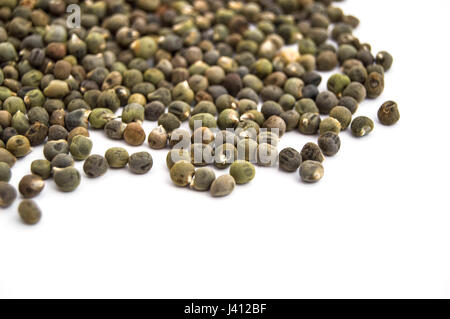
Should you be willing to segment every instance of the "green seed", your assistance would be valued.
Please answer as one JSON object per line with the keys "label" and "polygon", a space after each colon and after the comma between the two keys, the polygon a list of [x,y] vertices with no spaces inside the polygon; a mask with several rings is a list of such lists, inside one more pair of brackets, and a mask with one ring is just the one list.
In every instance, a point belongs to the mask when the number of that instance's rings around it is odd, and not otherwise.
{"label": "green seed", "polygon": [[214,181],[215,179],[215,175],[214,171],[210,168],[200,168],[196,169],[189,187],[198,191],[206,191],[210,190],[211,185]]}
{"label": "green seed", "polygon": [[126,105],[121,115],[123,123],[130,123],[135,121],[139,121],[143,122],[145,118],[145,110],[143,106],[139,104],[135,103],[133,103]]}
{"label": "green seed", "polygon": [[239,160],[235,162],[230,166],[230,174],[235,180],[237,185],[238,184],[245,184],[250,182],[255,176],[255,168],[252,163],[245,161]]}
{"label": "green seed", "polygon": [[111,168],[122,168],[126,166],[129,160],[129,155],[127,151],[123,148],[119,147],[113,147],[108,149],[105,153],[105,157],[108,163]]}
{"label": "green seed", "polygon": [[298,112],[300,116],[306,113],[315,113],[319,114],[319,109],[316,104],[314,100],[307,98],[303,98],[295,103],[294,107],[297,112]]}
{"label": "green seed", "polygon": [[212,115],[208,113],[201,113],[199,114],[193,115],[189,121],[189,126],[192,131],[196,128],[201,127],[216,128],[217,126],[216,118]]}
{"label": "green seed", "polygon": [[[27,109],[23,100],[18,97],[14,96],[9,96],[3,103],[3,110],[7,111],[10,115],[14,115],[19,111],[25,114],[27,111]],[[10,126],[5,124],[9,124],[10,124],[11,118],[9,118],[9,123],[5,121],[3,121],[2,126],[5,127]]]}
{"label": "green seed", "polygon": [[327,85],[328,90],[336,94],[337,95],[341,94],[344,90],[351,82],[350,78],[347,76],[343,74],[333,74],[329,79]]}
{"label": "green seed", "polygon": [[135,56],[141,58],[145,59],[149,59],[153,57],[158,48],[158,46],[156,42],[151,37],[147,36],[134,41],[130,46],[131,50],[134,52]]}
{"label": "green seed", "polygon": [[46,179],[50,177],[52,172],[52,169],[51,162],[47,160],[43,159],[38,159],[40,160],[34,160],[31,164],[31,172],[36,175],[40,176],[42,179]]}
{"label": "green seed", "polygon": [[364,116],[361,116],[354,119],[351,124],[351,130],[354,136],[358,137],[362,137],[367,135],[371,133],[374,129],[374,125],[373,121],[369,118]]}
{"label": "green seed", "polygon": [[67,154],[58,154],[52,159],[51,164],[51,165],[54,170],[58,168],[64,168],[74,166],[75,164],[74,160],[71,155]]}
{"label": "green seed", "polygon": [[68,84],[66,82],[59,80],[52,80],[47,87],[43,90],[44,95],[50,98],[62,98],[67,95],[70,91]]}
{"label": "green seed", "polygon": [[48,141],[44,146],[43,152],[46,159],[50,161],[53,160],[54,157],[59,154],[68,154],[69,152],[69,145],[67,141],[65,140],[58,140],[54,141]]}
{"label": "green seed", "polygon": [[175,100],[178,100],[183,101],[189,104],[194,100],[194,93],[190,87],[187,81],[182,81],[184,82],[179,83],[174,87],[172,91],[172,95]]}
{"label": "green seed", "polygon": [[332,109],[330,113],[330,117],[335,119],[338,120],[341,126],[341,130],[346,130],[349,125],[350,125],[352,118],[352,113],[346,107],[342,106],[337,106]]}
{"label": "green seed", "polygon": [[29,225],[33,225],[37,224],[40,220],[42,216],[41,210],[40,209],[34,201],[29,199],[25,199],[20,203],[18,207],[18,211],[19,215],[24,223]]}
{"label": "green seed", "polygon": [[90,124],[93,128],[99,129],[103,129],[108,122],[115,118],[114,114],[110,109],[106,108],[95,108],[89,115],[88,120]]}
{"label": "green seed", "polygon": [[99,177],[103,175],[107,172],[108,168],[108,163],[106,159],[102,156],[100,155],[90,155],[85,161],[83,165],[83,169],[86,175],[91,178],[95,178]]}
{"label": "green seed", "polygon": [[54,179],[55,183],[61,191],[65,192],[69,192],[73,191],[79,186],[81,177],[80,174],[76,168],[72,167],[68,167],[66,168],[60,169],[55,171],[54,174]]}
{"label": "green seed", "polygon": [[25,136],[21,135],[18,135],[11,137],[8,141],[6,145],[6,149],[12,153],[17,158],[26,156],[27,155],[31,152],[31,146],[29,141]]}
{"label": "green seed", "polygon": [[6,163],[4,162],[0,162],[0,181],[5,182],[9,182],[11,178],[12,175],[10,166]]}
{"label": "green seed", "polygon": [[93,146],[92,140],[87,137],[80,135],[74,137],[70,145],[70,152],[74,159],[77,160],[83,160],[87,158],[90,154]]}
{"label": "green seed", "polygon": [[195,172],[195,167],[190,162],[184,161],[179,161],[174,164],[170,170],[170,176],[172,180],[177,186],[184,187],[188,185],[192,182],[193,176]]}
{"label": "green seed", "polygon": [[346,96],[354,98],[358,103],[361,103],[366,98],[367,94],[367,93],[366,89],[364,85],[358,82],[351,82],[346,88],[343,92],[343,96],[345,97]]}
{"label": "green seed", "polygon": [[19,191],[24,198],[32,198],[36,196],[44,189],[45,185],[45,183],[41,177],[37,175],[32,174],[24,176],[20,181],[18,187]]}
{"label": "green seed", "polygon": [[399,120],[400,118],[400,114],[399,112],[397,103],[392,101],[387,101],[381,106],[377,113],[379,121],[384,125],[389,126],[396,124]]}
{"label": "green seed", "polygon": [[181,123],[179,119],[174,115],[171,113],[165,113],[161,115],[158,120],[158,124],[159,126],[162,125],[166,131],[170,133],[171,132],[176,129],[180,127]]}
{"label": "green seed", "polygon": [[153,164],[153,159],[151,155],[147,152],[143,151],[145,152],[138,152],[131,155],[129,159],[129,165],[130,171],[136,174],[144,174],[148,172],[152,168]]}
{"label": "green seed", "polygon": [[228,195],[232,193],[235,187],[236,183],[234,179],[231,175],[223,175],[214,180],[210,188],[210,192],[213,197],[223,197]]}
{"label": "green seed", "polygon": [[284,91],[289,94],[291,94],[294,98],[299,99],[301,99],[303,95],[302,96],[302,91],[304,87],[304,83],[301,79],[297,78],[290,78],[285,82],[284,87]]}
{"label": "green seed", "polygon": [[320,135],[321,135],[327,132],[333,132],[337,134],[339,134],[341,130],[341,125],[339,121],[331,117],[330,117],[321,121],[319,128]]}
{"label": "green seed", "polygon": [[319,162],[307,160],[301,164],[299,172],[302,180],[307,183],[313,183],[317,182],[321,180],[324,174],[324,170],[323,165]]}

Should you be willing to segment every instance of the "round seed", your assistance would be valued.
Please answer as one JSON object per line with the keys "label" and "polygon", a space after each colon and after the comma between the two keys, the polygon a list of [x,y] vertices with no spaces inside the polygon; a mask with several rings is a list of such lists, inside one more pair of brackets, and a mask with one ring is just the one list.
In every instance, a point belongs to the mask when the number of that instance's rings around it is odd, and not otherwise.
{"label": "round seed", "polygon": [[358,137],[362,137],[367,135],[371,133],[374,128],[374,124],[372,120],[370,118],[363,116],[361,116],[354,119],[351,124],[351,130],[354,136]]}
{"label": "round seed", "polygon": [[123,133],[123,137],[126,143],[132,146],[138,146],[143,144],[145,140],[146,136],[145,132],[140,123],[136,122],[132,122],[127,125]]}
{"label": "round seed", "polygon": [[313,183],[317,182],[321,180],[324,174],[324,170],[323,165],[319,162],[307,160],[300,165],[300,169],[299,172],[302,180],[307,183]]}
{"label": "round seed", "polygon": [[327,156],[332,156],[336,155],[339,151],[340,150],[341,142],[339,137],[336,133],[332,132],[326,132],[320,136],[318,140],[318,144],[323,153]]}
{"label": "round seed", "polygon": [[152,130],[149,135],[148,137],[148,141],[149,145],[152,149],[162,149],[166,147],[168,139],[168,135],[166,131],[162,125],[160,125]]}
{"label": "round seed", "polygon": [[122,168],[126,166],[129,160],[129,155],[127,151],[123,148],[119,147],[112,147],[105,152],[105,157],[108,163],[109,167],[114,168]]}
{"label": "round seed", "polygon": [[195,167],[190,162],[184,161],[179,161],[174,164],[170,170],[170,176],[172,180],[177,186],[184,187],[188,185],[192,182],[193,176],[195,172]]}
{"label": "round seed", "polygon": [[73,156],[71,156],[67,154],[58,154],[52,159],[51,164],[51,165],[53,169],[57,168],[61,168],[70,167],[75,165],[75,163],[72,157]]}
{"label": "round seed", "polygon": [[174,149],[169,152],[168,153],[166,157],[166,164],[169,169],[171,169],[176,162],[180,161],[184,161],[189,162],[191,161],[191,157],[190,152],[184,149]]}
{"label": "round seed", "polygon": [[190,182],[190,187],[198,191],[208,191],[210,188],[215,179],[215,175],[214,171],[210,168],[198,168],[197,170],[196,168],[191,184]]}
{"label": "round seed", "polygon": [[228,195],[232,193],[234,189],[236,184],[234,178],[230,175],[223,175],[214,180],[211,185],[210,192],[213,197],[223,197]]}
{"label": "round seed", "polygon": [[319,128],[319,131],[321,135],[327,132],[333,132],[337,134],[339,134],[341,130],[341,125],[339,121],[331,117],[330,117],[321,121]]}
{"label": "round seed", "polygon": [[70,152],[72,156],[75,160],[84,160],[90,155],[93,145],[92,141],[87,137],[80,135],[74,137],[70,145]]}
{"label": "round seed", "polygon": [[319,128],[321,121],[321,119],[319,115],[315,113],[305,113],[299,118],[298,128],[301,133],[309,135],[313,135],[316,134]]}
{"label": "round seed", "polygon": [[33,200],[25,199],[19,204],[18,209],[19,216],[20,216],[23,222],[29,225],[33,225],[38,223],[40,221],[42,214],[40,209],[37,205]]}
{"label": "round seed", "polygon": [[143,151],[145,152],[140,152],[132,154],[129,159],[129,165],[130,171],[136,174],[144,174],[148,172],[152,168],[153,164],[153,159],[151,155],[147,152]]}
{"label": "round seed", "polygon": [[83,169],[86,175],[91,178],[95,178],[99,177],[103,175],[107,172],[108,167],[108,163],[107,161],[103,156],[99,155],[90,155],[85,161],[83,165]]}
{"label": "round seed", "polygon": [[65,140],[58,140],[54,141],[48,141],[45,145],[43,151],[43,153],[46,159],[50,161],[57,155],[60,154],[68,154],[69,152],[69,145],[67,141]]}
{"label": "round seed", "polygon": [[301,163],[302,163],[302,158],[300,153],[294,149],[292,148],[284,148],[279,154],[279,166],[283,171],[290,172],[294,172],[299,168]]}
{"label": "round seed", "polygon": [[24,176],[21,180],[20,180],[18,189],[21,194],[24,198],[32,198],[36,196],[42,191],[45,186],[43,179],[39,176],[32,174]]}
{"label": "round seed", "polygon": [[335,119],[339,122],[341,126],[341,130],[346,130],[350,124],[352,119],[352,113],[345,107],[341,106],[337,106],[332,109],[330,113],[330,117]]}
{"label": "round seed", "polygon": [[27,155],[31,152],[31,146],[29,141],[25,136],[21,135],[18,135],[11,137],[6,144],[6,146],[7,150],[11,152],[17,158],[26,156]]}
{"label": "round seed", "polygon": [[80,174],[76,168],[72,167],[68,167],[66,168],[60,169],[55,171],[54,174],[54,179],[55,183],[61,191],[65,192],[69,192],[73,191],[79,186],[81,177]]}
{"label": "round seed", "polygon": [[245,184],[250,182],[255,176],[255,167],[249,162],[241,160],[239,160],[235,162],[230,166],[230,174],[234,179],[237,185],[238,184]]}

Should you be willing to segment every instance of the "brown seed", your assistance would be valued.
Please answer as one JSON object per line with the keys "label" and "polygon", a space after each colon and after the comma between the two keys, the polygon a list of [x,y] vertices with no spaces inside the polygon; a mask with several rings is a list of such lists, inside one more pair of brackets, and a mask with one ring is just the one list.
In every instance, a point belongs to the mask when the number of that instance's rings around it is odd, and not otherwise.
{"label": "brown seed", "polygon": [[44,181],[40,176],[32,174],[31,174],[24,176],[19,183],[19,191],[24,198],[32,198],[36,196],[42,191],[45,186],[45,182]]}
{"label": "brown seed", "polygon": [[145,141],[146,135],[144,130],[140,124],[136,122],[133,122],[128,124],[124,131],[123,137],[124,139],[129,145],[136,146],[142,145]]}
{"label": "brown seed", "polygon": [[166,147],[168,139],[168,135],[166,131],[162,125],[160,125],[152,130],[149,135],[148,137],[148,141],[149,145],[152,149],[162,149]]}

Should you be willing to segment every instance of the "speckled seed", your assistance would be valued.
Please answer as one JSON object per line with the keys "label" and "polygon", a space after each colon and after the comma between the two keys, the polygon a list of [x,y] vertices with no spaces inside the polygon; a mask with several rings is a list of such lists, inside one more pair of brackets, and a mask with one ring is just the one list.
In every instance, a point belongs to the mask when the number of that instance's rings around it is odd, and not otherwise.
{"label": "speckled seed", "polygon": [[54,180],[59,189],[64,192],[69,192],[73,191],[79,186],[81,177],[80,174],[76,168],[72,167],[68,167],[55,171],[54,174]]}
{"label": "speckled seed", "polygon": [[299,120],[298,127],[299,131],[304,134],[308,135],[312,135],[316,134],[319,128],[321,121],[319,114],[313,113],[303,113],[305,114],[301,115]]}
{"label": "speckled seed", "polygon": [[252,163],[246,161],[240,160],[238,160],[233,163],[230,167],[230,174],[235,180],[237,185],[238,184],[245,184],[250,182],[255,176],[255,168]]}
{"label": "speckled seed", "polygon": [[25,199],[20,203],[18,207],[18,211],[19,215],[24,223],[29,225],[33,225],[37,224],[40,220],[42,215],[40,208],[37,205],[33,200]]}
{"label": "speckled seed", "polygon": [[299,172],[302,180],[307,183],[313,183],[317,182],[321,180],[324,174],[324,170],[323,165],[319,162],[313,161],[307,160],[309,161],[306,161],[301,164]]}
{"label": "speckled seed", "polygon": [[314,143],[308,142],[310,143],[305,144],[301,151],[302,161],[306,161],[310,160],[315,161],[322,163],[325,159],[318,145]]}
{"label": "speckled seed", "polygon": [[364,116],[359,116],[352,121],[351,126],[351,130],[353,135],[357,137],[362,137],[367,135],[372,132],[373,128],[374,130],[374,125],[373,121],[369,118]]}
{"label": "speckled seed", "polygon": [[31,164],[31,172],[36,175],[40,176],[42,179],[46,179],[50,177],[52,172],[52,169],[51,162],[47,160],[43,159],[38,159],[40,160],[34,160]]}
{"label": "speckled seed", "polygon": [[16,192],[15,188],[6,182],[0,181],[0,207],[2,208],[6,208],[8,207],[13,203],[17,196],[17,192]]}
{"label": "speckled seed", "polygon": [[341,142],[339,136],[333,132],[326,132],[320,136],[318,140],[318,144],[323,153],[327,156],[332,156],[336,155],[339,151],[340,150]]}
{"label": "speckled seed", "polygon": [[294,149],[289,147],[282,150],[279,154],[279,168],[284,171],[289,172],[295,172],[299,167],[302,162],[302,158],[300,153]]}
{"label": "speckled seed", "polygon": [[11,175],[11,170],[10,166],[6,163],[2,162],[0,162],[0,181],[7,182],[9,182],[11,178],[12,174]]}
{"label": "speckled seed", "polygon": [[168,135],[166,131],[162,125],[160,125],[152,130],[149,135],[148,137],[148,141],[149,145],[152,149],[162,149],[166,147],[168,139]]}
{"label": "speckled seed", "polygon": [[231,175],[223,175],[219,177],[211,184],[210,192],[213,197],[221,197],[226,196],[232,193],[235,187],[236,183],[234,179]]}
{"label": "speckled seed", "polygon": [[112,120],[107,123],[104,127],[105,132],[108,137],[112,139],[119,140],[123,139],[123,134],[125,129],[127,126],[126,124],[119,120]]}
{"label": "speckled seed", "polygon": [[339,134],[341,130],[341,125],[339,121],[331,117],[329,117],[321,121],[319,128],[319,131],[321,135],[327,132],[333,132],[337,134]]}
{"label": "speckled seed", "polygon": [[37,175],[32,174],[24,176],[20,181],[18,187],[19,191],[24,198],[32,198],[36,196],[44,189],[45,185],[45,183],[41,177]]}
{"label": "speckled seed", "polygon": [[193,176],[195,172],[195,167],[189,162],[183,160],[175,163],[170,170],[170,176],[172,180],[177,186],[184,187],[188,185],[192,182]]}
{"label": "speckled seed", "polygon": [[95,178],[99,177],[103,175],[107,172],[108,167],[108,163],[107,161],[103,156],[99,155],[90,155],[85,161],[83,165],[83,169],[86,175],[91,178]]}
{"label": "speckled seed", "polygon": [[384,103],[383,104],[378,111],[377,115],[379,120],[383,125],[390,126],[395,124],[399,121],[400,117],[400,113],[399,112],[397,103],[393,101],[388,101]]}
{"label": "speckled seed", "polygon": [[144,151],[142,152],[138,152],[131,155],[129,159],[129,165],[130,171],[136,174],[144,174],[148,172],[152,168],[153,164],[153,159],[150,153]]}
{"label": "speckled seed", "polygon": [[129,155],[127,151],[123,148],[119,147],[113,147],[108,149],[105,153],[105,157],[108,163],[109,167],[114,168],[122,168],[126,166],[129,160]]}
{"label": "speckled seed", "polygon": [[90,154],[93,146],[93,144],[90,138],[80,135],[74,137],[71,144],[70,145],[70,152],[72,156],[75,160],[83,160],[87,158]]}
{"label": "speckled seed", "polygon": [[210,168],[205,167],[207,168],[200,168],[196,169],[189,187],[198,191],[206,191],[210,190],[211,185],[214,181],[215,179],[215,175],[214,171]]}
{"label": "speckled seed", "polygon": [[124,139],[126,143],[132,146],[138,146],[143,144],[145,140],[146,136],[145,132],[140,123],[136,122],[133,122],[128,124],[124,131],[123,136]]}
{"label": "speckled seed", "polygon": [[327,89],[337,95],[340,95],[344,90],[351,82],[350,78],[347,76],[343,74],[333,74],[329,79],[327,83]]}
{"label": "speckled seed", "polygon": [[17,135],[12,137],[11,137],[6,144],[6,149],[12,153],[17,158],[26,156],[27,155],[31,152],[31,146],[29,141],[25,136],[21,135]]}
{"label": "speckled seed", "polygon": [[346,130],[350,124],[352,119],[352,113],[345,107],[341,106],[337,106],[332,109],[330,113],[330,117],[335,119],[338,120],[341,126],[341,130]]}
{"label": "speckled seed", "polygon": [[339,101],[334,93],[329,91],[322,91],[316,98],[316,104],[321,114],[329,114],[330,111],[336,106],[337,106]]}

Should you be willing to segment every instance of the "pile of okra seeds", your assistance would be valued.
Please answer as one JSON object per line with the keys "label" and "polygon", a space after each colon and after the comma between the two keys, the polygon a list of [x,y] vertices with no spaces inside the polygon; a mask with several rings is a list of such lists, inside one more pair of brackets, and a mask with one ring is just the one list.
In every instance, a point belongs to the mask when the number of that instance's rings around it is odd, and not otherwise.
{"label": "pile of okra seeds", "polygon": [[[374,121],[368,117],[355,114],[363,100],[377,98],[384,91],[384,75],[391,67],[394,58],[387,52],[372,53],[370,44],[364,43],[352,34],[359,23],[358,18],[346,14],[331,0],[263,0],[247,1],[199,0],[180,1],[174,0],[0,0],[0,207],[9,207],[18,196],[16,188],[9,183],[12,169],[17,159],[28,156],[34,146],[44,144],[42,158],[31,162],[30,173],[22,178],[17,188],[22,198],[17,211],[25,224],[36,224],[41,219],[41,210],[33,199],[43,190],[47,179],[52,179],[62,192],[72,192],[79,186],[82,175],[74,166],[75,161],[84,161],[83,168],[86,179],[99,178],[110,169],[128,168],[133,174],[145,174],[153,167],[153,159],[149,152],[130,153],[123,147],[112,147],[103,155],[91,154],[93,144],[88,130],[102,130],[110,139],[123,141],[127,149],[147,143],[150,149],[167,151],[167,166],[174,185],[210,192],[213,197],[228,196],[237,185],[249,183],[255,177],[255,165],[299,173],[302,182],[313,183],[323,178],[325,157],[335,155],[340,149],[340,132],[347,129],[358,139],[374,130]],[[317,143],[307,143],[302,149],[288,148],[278,151],[277,145],[280,138],[289,131],[318,137]],[[389,101],[382,104],[378,112],[378,122],[383,125],[394,125],[400,117],[396,102]],[[318,88],[322,80],[321,72],[336,71],[327,80],[327,90],[320,92]],[[156,123],[152,132],[144,132],[142,121],[152,121]],[[225,172],[218,178],[211,165]],[[189,129],[181,128],[182,122],[188,122]]]}

